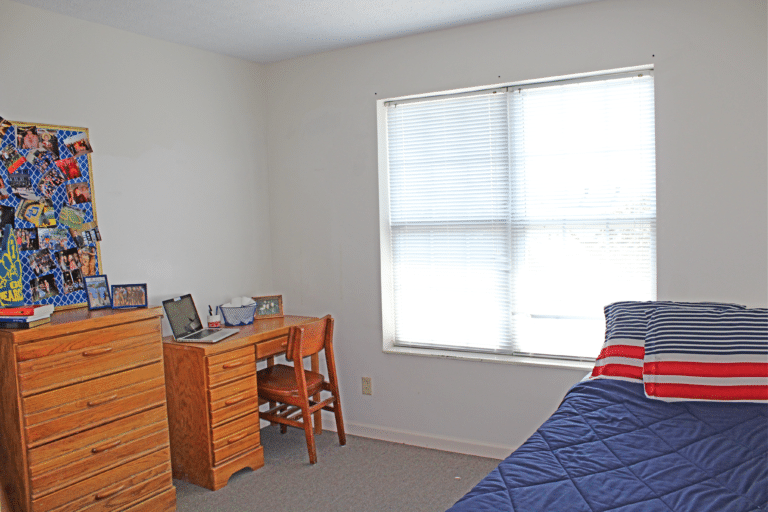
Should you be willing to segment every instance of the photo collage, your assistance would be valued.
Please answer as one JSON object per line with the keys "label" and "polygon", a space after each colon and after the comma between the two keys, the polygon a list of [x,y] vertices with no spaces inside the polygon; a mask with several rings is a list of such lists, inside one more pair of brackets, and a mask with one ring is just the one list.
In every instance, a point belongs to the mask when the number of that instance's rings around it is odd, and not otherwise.
{"label": "photo collage", "polygon": [[26,303],[45,303],[59,306],[80,305],[87,302],[84,277],[97,275],[100,271],[98,243],[101,239],[94,206],[90,155],[93,151],[86,129],[60,126],[11,122],[0,117],[0,230],[10,224],[21,256],[24,298]]}

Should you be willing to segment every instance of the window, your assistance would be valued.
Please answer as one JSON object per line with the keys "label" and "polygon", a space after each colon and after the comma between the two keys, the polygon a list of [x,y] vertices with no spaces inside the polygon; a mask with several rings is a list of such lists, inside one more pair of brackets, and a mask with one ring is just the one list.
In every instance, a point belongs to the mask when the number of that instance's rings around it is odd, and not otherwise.
{"label": "window", "polygon": [[656,276],[655,251],[655,152],[653,75],[647,69],[460,93],[379,102],[382,284],[385,345],[593,361],[604,339],[603,306],[617,300],[655,300]]}

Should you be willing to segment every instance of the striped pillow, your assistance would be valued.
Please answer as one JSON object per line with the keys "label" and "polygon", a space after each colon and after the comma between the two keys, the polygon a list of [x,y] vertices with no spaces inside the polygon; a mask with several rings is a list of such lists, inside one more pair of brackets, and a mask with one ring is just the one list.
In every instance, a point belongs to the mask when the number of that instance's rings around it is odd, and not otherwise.
{"label": "striped pillow", "polygon": [[610,304],[604,308],[606,323],[606,335],[604,344],[593,369],[591,378],[603,378],[639,382],[643,382],[644,350],[648,319],[650,315],[660,307],[680,306],[709,309],[714,308],[730,308],[743,309],[743,306],[733,304],[706,302],[639,301],[625,301]]}
{"label": "striped pillow", "polygon": [[604,307],[606,323],[606,335],[604,344],[593,369],[591,378],[602,378],[642,382],[644,347],[644,342],[646,331],[646,312],[655,306],[656,302],[617,302]]}
{"label": "striped pillow", "polygon": [[658,308],[649,318],[645,349],[643,375],[645,392],[648,397],[668,401],[692,400],[721,401],[768,402],[768,309],[697,310],[688,308]]}

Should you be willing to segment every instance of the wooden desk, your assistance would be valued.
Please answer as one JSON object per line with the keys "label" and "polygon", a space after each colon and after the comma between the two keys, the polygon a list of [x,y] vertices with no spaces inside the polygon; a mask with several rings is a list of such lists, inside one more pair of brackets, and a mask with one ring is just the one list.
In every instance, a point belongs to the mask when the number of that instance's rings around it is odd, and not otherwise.
{"label": "wooden desk", "polygon": [[[290,316],[254,321],[253,325],[241,326],[238,334],[214,344],[182,342],[175,342],[172,336],[163,338],[163,344],[173,477],[213,490],[224,487],[232,474],[246,467],[256,470],[264,464],[259,428],[256,362],[265,358],[271,365],[274,357],[285,352],[290,327],[318,319],[314,317]],[[318,359],[315,355],[310,362],[314,371],[319,369]],[[315,431],[321,430],[319,411],[315,418]]]}

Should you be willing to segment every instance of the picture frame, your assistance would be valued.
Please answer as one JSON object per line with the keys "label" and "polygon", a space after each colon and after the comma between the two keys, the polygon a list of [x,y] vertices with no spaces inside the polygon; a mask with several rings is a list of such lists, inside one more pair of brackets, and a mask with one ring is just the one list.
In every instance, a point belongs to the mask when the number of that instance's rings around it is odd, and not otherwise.
{"label": "picture frame", "polygon": [[133,308],[147,308],[147,283],[140,283],[138,284],[128,284],[112,285],[111,289],[112,305],[112,309]]}
{"label": "picture frame", "polygon": [[284,316],[283,309],[282,295],[274,295],[268,296],[252,297],[256,304],[256,309],[253,317],[256,319],[279,318]]}
{"label": "picture frame", "polygon": [[100,274],[99,275],[85,276],[83,278],[88,306],[89,310],[111,308],[112,304],[108,282],[106,275]]}

